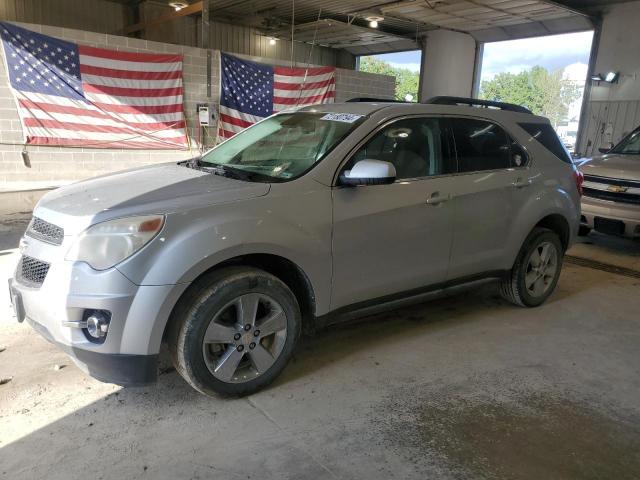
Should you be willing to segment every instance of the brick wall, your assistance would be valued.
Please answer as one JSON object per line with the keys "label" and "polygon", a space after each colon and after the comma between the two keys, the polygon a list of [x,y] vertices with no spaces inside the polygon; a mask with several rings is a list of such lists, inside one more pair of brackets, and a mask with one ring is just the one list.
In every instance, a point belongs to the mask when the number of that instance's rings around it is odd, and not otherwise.
{"label": "brick wall", "polygon": [[[9,88],[5,64],[3,57],[0,63],[0,188],[11,189],[11,185],[20,182],[49,182],[53,184],[85,178],[136,166],[187,158],[194,154],[188,151],[160,151],[50,147],[27,147],[31,164],[30,168],[24,166],[21,153],[23,149],[21,127],[15,103]],[[206,50],[197,48],[56,27],[28,24],[20,24],[26,28],[66,40],[98,47],[138,52],[163,53],[178,53],[183,55],[183,69],[185,109],[190,136],[194,138],[195,108],[196,103],[209,103],[217,109],[219,77],[219,51],[213,50],[212,75],[212,96],[209,100],[206,95]],[[337,100],[341,101],[357,96],[393,97],[394,79],[390,77],[342,69],[338,69],[336,78]],[[210,140],[215,134],[215,125],[209,128]]]}

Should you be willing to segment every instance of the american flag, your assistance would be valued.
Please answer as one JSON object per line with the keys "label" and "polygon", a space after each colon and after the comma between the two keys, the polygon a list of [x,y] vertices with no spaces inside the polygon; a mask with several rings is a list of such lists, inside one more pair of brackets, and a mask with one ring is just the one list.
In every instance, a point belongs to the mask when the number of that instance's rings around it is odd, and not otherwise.
{"label": "american flag", "polygon": [[334,102],[335,97],[335,67],[293,68],[272,66],[244,60],[228,54],[221,53],[221,92],[219,137],[229,138],[251,125],[276,112],[296,106]]}
{"label": "american flag", "polygon": [[0,22],[0,34],[3,44],[10,85],[15,97],[27,144],[113,148],[184,149],[188,147],[183,109],[182,58],[178,55],[132,53],[103,49],[80,45],[30,31],[8,23]]}

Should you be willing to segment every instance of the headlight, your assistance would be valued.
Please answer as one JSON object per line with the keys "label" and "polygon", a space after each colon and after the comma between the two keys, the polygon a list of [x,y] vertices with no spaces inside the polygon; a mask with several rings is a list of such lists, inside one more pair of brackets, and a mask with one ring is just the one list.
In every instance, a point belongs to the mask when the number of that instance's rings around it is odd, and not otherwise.
{"label": "headlight", "polygon": [[65,260],[84,261],[97,270],[104,270],[110,268],[134,254],[153,239],[163,226],[165,216],[159,215],[151,215],[116,219],[96,224],[81,233],[67,253]]}

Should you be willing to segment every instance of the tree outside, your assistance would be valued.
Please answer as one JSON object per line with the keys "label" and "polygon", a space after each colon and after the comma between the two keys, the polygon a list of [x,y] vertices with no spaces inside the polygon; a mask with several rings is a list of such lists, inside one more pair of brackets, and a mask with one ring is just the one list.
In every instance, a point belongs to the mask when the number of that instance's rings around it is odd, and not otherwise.
{"label": "tree outside", "polygon": [[528,107],[534,114],[548,117],[553,126],[557,128],[560,123],[567,120],[570,105],[581,96],[582,87],[571,80],[564,79],[562,70],[551,72],[539,65],[516,74],[510,73],[499,73],[490,80],[486,80],[481,83],[480,98],[489,100],[506,102]]}
{"label": "tree outside", "polygon": [[396,80],[395,98],[399,100],[405,100],[407,94],[411,94],[415,102],[418,96],[419,73],[405,68],[398,68],[393,66],[386,62],[371,56],[366,56],[360,58],[360,71],[394,76]]}

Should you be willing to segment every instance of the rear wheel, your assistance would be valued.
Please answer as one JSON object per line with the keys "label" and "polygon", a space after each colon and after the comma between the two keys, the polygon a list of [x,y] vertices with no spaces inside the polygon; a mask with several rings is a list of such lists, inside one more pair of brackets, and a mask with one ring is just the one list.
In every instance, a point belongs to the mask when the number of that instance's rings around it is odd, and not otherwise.
{"label": "rear wheel", "polygon": [[187,382],[200,392],[207,394],[247,395],[261,389],[273,381],[284,368],[291,356],[300,335],[301,317],[297,300],[291,291],[282,281],[270,274],[256,268],[232,267],[217,271],[198,280],[181,301],[175,312],[169,334],[169,347],[176,369]]}
{"label": "rear wheel", "polygon": [[560,240],[557,234],[547,228],[535,228],[529,235],[522,246],[515,263],[508,276],[501,281],[500,290],[502,297],[518,306],[534,307],[543,303],[554,291],[560,274],[564,251]]}

